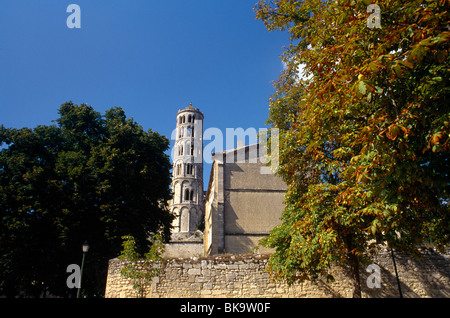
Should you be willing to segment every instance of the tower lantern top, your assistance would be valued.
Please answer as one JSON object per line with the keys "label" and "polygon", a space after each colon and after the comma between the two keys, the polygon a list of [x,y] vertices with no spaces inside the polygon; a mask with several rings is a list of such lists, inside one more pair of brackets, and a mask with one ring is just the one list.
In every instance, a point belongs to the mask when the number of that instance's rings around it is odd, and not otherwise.
{"label": "tower lantern top", "polygon": [[177,115],[177,116],[182,113],[187,112],[193,112],[197,113],[201,115],[201,119],[203,119],[203,114],[198,108],[194,108],[192,105],[192,101],[190,104],[190,105],[183,109],[179,109]]}

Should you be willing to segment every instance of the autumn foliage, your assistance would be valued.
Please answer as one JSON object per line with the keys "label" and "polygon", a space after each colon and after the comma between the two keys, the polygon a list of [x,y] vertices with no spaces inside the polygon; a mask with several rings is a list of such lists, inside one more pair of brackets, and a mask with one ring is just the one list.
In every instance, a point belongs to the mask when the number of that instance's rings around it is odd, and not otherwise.
{"label": "autumn foliage", "polygon": [[[270,269],[274,276],[292,281],[300,279],[314,279],[320,274],[327,275],[331,263],[349,264],[355,283],[354,297],[360,296],[358,269],[363,257],[382,243],[397,250],[414,254],[425,241],[441,249],[449,243],[449,158],[450,146],[449,51],[450,25],[448,1],[368,1],[275,0],[259,2],[255,9],[257,18],[263,21],[269,30],[288,31],[292,42],[284,51],[283,58],[286,68],[276,84],[277,93],[271,98],[269,124],[280,129],[280,174],[289,186],[286,196],[286,206],[281,225],[275,228],[263,244],[277,249],[270,259]],[[368,28],[367,23],[370,13],[366,10],[370,3],[378,4],[381,10],[381,28]]]}

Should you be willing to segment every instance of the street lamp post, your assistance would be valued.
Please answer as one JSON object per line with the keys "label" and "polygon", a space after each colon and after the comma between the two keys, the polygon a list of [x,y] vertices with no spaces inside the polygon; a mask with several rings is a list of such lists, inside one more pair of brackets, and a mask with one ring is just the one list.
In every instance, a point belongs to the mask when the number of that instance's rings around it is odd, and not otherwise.
{"label": "street lamp post", "polygon": [[80,279],[80,285],[77,291],[77,298],[79,298],[80,294],[82,278],[84,266],[85,258],[85,256],[89,249],[89,245],[87,241],[85,241],[82,246],[83,255],[82,260],[81,268]]}

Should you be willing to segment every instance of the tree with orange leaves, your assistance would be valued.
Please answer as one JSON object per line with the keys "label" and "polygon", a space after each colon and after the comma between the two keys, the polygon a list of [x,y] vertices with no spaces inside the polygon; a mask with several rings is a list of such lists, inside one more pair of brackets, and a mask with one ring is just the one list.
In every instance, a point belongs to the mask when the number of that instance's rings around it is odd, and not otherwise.
{"label": "tree with orange leaves", "polygon": [[320,275],[330,278],[330,264],[345,264],[349,267],[354,286],[353,297],[361,297],[359,272],[362,259],[382,245],[416,255],[420,246],[428,242],[441,250],[449,244],[450,224],[449,202],[450,142],[449,53],[450,25],[448,0],[374,1],[380,8],[379,27],[368,27],[372,12],[367,9],[372,1],[340,0],[336,1],[310,0],[259,1],[255,9],[257,18],[263,21],[269,31],[278,30],[289,32],[291,40],[282,57],[286,67],[276,84],[277,91],[271,99],[268,123],[280,130],[279,173],[289,186],[281,225],[275,227],[263,244],[276,249],[269,262],[269,269],[274,276],[292,282],[298,280],[314,280]]}

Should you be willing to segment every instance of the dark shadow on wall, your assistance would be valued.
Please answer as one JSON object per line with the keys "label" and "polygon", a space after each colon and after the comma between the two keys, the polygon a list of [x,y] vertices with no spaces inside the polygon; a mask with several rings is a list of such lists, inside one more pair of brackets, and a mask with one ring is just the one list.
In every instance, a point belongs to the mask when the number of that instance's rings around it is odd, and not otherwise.
{"label": "dark shadow on wall", "polygon": [[430,248],[423,248],[422,257],[418,258],[409,257],[402,255],[399,256],[402,265],[408,273],[413,274],[415,278],[420,284],[425,291],[427,296],[435,298],[446,298],[450,297],[450,259],[449,255],[443,255]]}
{"label": "dark shadow on wall", "polygon": [[[380,288],[369,288],[367,280],[371,274],[364,270],[360,272],[361,284],[362,291],[365,297],[374,298],[399,298],[400,296],[398,288],[397,279],[394,273],[393,266],[384,266],[380,264],[374,263],[380,267],[380,273],[381,271],[380,280]],[[403,297],[419,297],[410,287],[400,280],[400,286],[402,291]]]}
{"label": "dark shadow on wall", "polygon": [[[422,257],[416,259],[410,255],[395,253],[395,257],[400,283],[403,298],[417,298],[421,297],[442,298],[450,298],[450,255],[441,254],[433,249],[423,249]],[[360,271],[360,281],[362,292],[362,297],[369,298],[399,298],[400,294],[395,273],[394,266],[390,252],[385,250],[376,255],[373,261],[364,262],[361,266]],[[319,288],[327,295],[334,298],[349,297],[348,291],[352,290],[351,282],[348,271],[344,265],[333,269],[332,271],[337,283],[328,282],[322,277],[313,284]],[[370,288],[368,281],[373,283],[373,271],[366,272],[367,267],[371,264],[378,265],[380,270],[380,288]]]}
{"label": "dark shadow on wall", "polygon": [[[395,253],[395,259],[399,276],[401,290],[403,298],[415,298],[419,297],[446,298],[450,297],[450,263],[449,256],[441,254],[432,249],[424,249],[421,258],[415,258],[410,255]],[[380,267],[381,273],[381,288],[368,288],[367,279],[371,274],[366,271],[367,266],[360,271],[362,292],[366,294],[366,297],[383,298],[398,298],[400,295],[395,274],[394,265],[391,257],[386,254],[383,261],[373,263]],[[423,293],[417,292],[422,289]]]}
{"label": "dark shadow on wall", "polygon": [[326,279],[319,279],[316,284],[317,284],[318,288],[319,288],[325,291],[325,294],[329,295],[333,298],[342,298],[346,297],[346,296],[340,293],[334,288],[333,289],[333,285],[328,282],[326,282]]}

